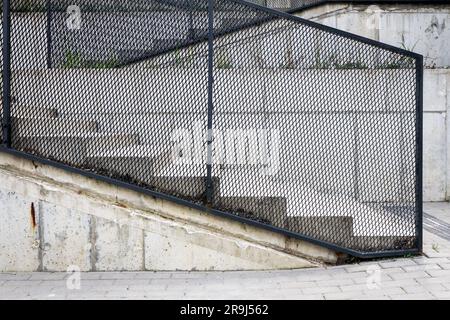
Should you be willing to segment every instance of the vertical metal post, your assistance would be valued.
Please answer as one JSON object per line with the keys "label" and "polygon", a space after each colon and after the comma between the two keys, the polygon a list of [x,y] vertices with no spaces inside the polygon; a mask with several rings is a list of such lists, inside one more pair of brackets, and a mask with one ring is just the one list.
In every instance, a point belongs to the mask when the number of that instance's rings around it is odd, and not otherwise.
{"label": "vertical metal post", "polygon": [[359,142],[358,144],[359,138],[359,118],[358,113],[355,113],[354,118],[354,143],[353,141],[354,147],[354,168],[355,172],[354,177],[354,192],[355,200],[358,201],[360,200],[360,174],[359,169],[360,171]]}
{"label": "vertical metal post", "polygon": [[418,239],[417,244],[418,249],[422,252],[423,248],[423,208],[422,187],[423,145],[423,57],[416,58],[416,215],[417,227],[416,231]]}
{"label": "vertical metal post", "polygon": [[189,9],[189,18],[188,22],[189,24],[188,39],[189,41],[193,41],[195,38],[195,34],[193,22],[193,6],[192,6],[190,1],[188,1]]}
{"label": "vertical metal post", "polygon": [[213,114],[213,60],[214,56],[213,39],[214,23],[213,25],[214,11],[214,0],[208,0],[208,97],[207,130],[207,166],[206,189],[206,193],[207,203],[211,204],[213,200],[213,193],[212,170],[212,146],[213,134],[212,130]]}
{"label": "vertical metal post", "polygon": [[11,50],[10,33],[10,24],[11,20],[10,13],[10,0],[3,0],[3,22],[2,20],[3,28],[3,94],[3,121],[2,125],[3,137],[3,142],[6,147],[9,148],[11,147],[11,92],[10,81],[11,77],[10,54]]}
{"label": "vertical metal post", "polygon": [[52,68],[52,46],[51,27],[51,0],[47,0],[46,5],[46,16],[47,14],[46,20],[47,18],[46,25],[47,47],[47,68]]}

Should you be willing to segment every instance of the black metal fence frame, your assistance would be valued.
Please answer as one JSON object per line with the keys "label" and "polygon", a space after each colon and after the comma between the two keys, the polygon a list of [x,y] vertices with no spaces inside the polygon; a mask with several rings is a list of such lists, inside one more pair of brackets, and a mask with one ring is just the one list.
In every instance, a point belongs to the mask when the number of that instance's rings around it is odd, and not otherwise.
{"label": "black metal fence frame", "polygon": [[[416,61],[416,137],[415,141],[416,179],[415,193],[416,199],[416,225],[417,239],[416,248],[412,249],[368,252],[363,252],[339,246],[332,243],[314,238],[219,210],[211,208],[208,204],[202,205],[191,202],[171,195],[148,189],[112,178],[80,169],[55,161],[17,150],[11,147],[11,132],[12,128],[11,119],[11,60],[10,56],[11,50],[11,25],[10,0],[3,0],[3,75],[3,90],[2,94],[3,110],[3,142],[0,146],[0,151],[61,169],[73,173],[131,190],[223,217],[231,219],[291,237],[306,241],[340,252],[361,258],[369,258],[397,256],[421,253],[423,248],[422,193],[422,186],[423,118],[423,56],[419,54],[370,39],[344,31],[336,29],[286,13],[241,0],[229,0],[236,3],[245,5],[281,18],[298,22],[334,34],[392,52],[408,56]],[[208,40],[208,110],[207,169],[206,184],[207,190],[207,200],[211,199],[213,192],[213,184],[211,170],[212,137],[213,89],[213,41],[214,37],[213,30],[213,12],[214,0],[208,0],[208,23],[209,29],[207,39],[199,39],[186,46],[203,41]],[[51,35],[47,34],[48,43],[52,40]],[[46,60],[51,67],[51,59]],[[49,43],[46,48],[51,48]],[[250,27],[250,23],[244,27]],[[228,30],[232,32],[238,30]]]}
{"label": "black metal fence frame", "polygon": [[305,0],[298,0],[298,5],[292,6],[286,11],[291,13],[300,11],[301,10],[315,7],[326,4],[338,4],[340,3],[345,4],[368,5],[379,4],[383,5],[396,4],[420,4],[424,5],[441,4],[448,4],[448,1],[444,0]]}

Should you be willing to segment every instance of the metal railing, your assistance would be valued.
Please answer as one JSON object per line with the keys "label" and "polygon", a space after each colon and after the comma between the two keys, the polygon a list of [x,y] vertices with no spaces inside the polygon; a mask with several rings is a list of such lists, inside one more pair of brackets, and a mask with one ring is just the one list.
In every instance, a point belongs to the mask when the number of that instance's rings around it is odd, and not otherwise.
{"label": "metal railing", "polygon": [[46,1],[45,5],[16,8],[9,0],[3,2],[3,145],[2,150],[155,196],[362,257],[394,255],[421,251],[422,59],[420,55],[240,0],[208,0]]}

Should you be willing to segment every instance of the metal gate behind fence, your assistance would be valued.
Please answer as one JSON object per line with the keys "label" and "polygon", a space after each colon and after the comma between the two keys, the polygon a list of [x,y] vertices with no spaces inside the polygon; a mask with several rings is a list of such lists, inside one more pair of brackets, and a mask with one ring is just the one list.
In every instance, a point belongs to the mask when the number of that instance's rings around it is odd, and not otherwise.
{"label": "metal gate behind fence", "polygon": [[[70,0],[66,1],[12,1],[10,19],[4,19],[3,42],[3,150],[36,159],[90,176],[323,245],[359,256],[393,255],[419,251],[421,247],[421,162],[422,56],[240,0],[176,0],[90,1]],[[4,13],[8,13],[9,1],[4,1]]]}

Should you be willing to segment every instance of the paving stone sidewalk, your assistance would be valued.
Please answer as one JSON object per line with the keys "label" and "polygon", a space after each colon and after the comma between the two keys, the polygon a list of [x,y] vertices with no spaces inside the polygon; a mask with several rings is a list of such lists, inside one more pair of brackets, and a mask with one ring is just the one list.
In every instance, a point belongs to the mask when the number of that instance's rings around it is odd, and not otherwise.
{"label": "paving stone sidewalk", "polygon": [[[450,241],[431,228],[426,228],[424,232],[424,256],[365,262],[349,265],[325,268],[263,272],[101,272],[81,273],[79,283],[76,277],[63,273],[0,273],[0,299],[323,299],[450,299]],[[450,223],[450,203],[424,204],[424,211],[441,222]]]}

